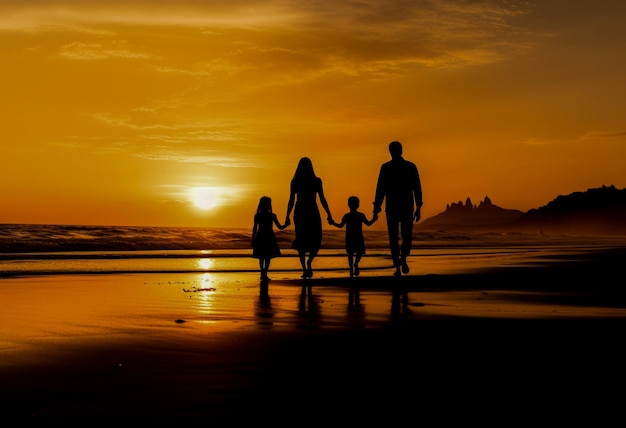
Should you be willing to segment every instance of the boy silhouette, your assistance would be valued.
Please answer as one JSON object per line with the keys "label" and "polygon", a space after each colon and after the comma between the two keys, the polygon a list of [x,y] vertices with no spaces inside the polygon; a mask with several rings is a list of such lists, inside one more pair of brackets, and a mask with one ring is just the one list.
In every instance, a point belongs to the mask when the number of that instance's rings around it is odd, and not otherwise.
{"label": "boy silhouette", "polygon": [[372,220],[368,220],[363,212],[358,211],[361,202],[357,196],[349,196],[348,201],[349,212],[343,215],[341,222],[338,223],[333,220],[328,222],[332,225],[339,228],[346,226],[345,242],[345,246],[348,258],[348,262],[350,273],[350,277],[359,276],[359,262],[366,251],[362,227],[363,225],[370,226],[377,220],[378,215],[374,214]]}

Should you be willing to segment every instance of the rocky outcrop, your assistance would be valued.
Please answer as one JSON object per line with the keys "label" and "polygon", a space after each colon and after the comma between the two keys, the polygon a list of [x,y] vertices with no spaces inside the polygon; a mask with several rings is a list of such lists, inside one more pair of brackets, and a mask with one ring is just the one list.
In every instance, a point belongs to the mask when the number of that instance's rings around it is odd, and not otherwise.
{"label": "rocky outcrop", "polygon": [[493,204],[490,198],[486,196],[478,205],[474,205],[469,197],[464,201],[448,204],[444,212],[423,220],[417,224],[417,230],[466,231],[516,231],[538,233],[599,234],[610,234],[621,235],[626,234],[626,190],[604,185],[598,188],[592,188],[585,191],[559,196],[544,206],[524,212],[519,210],[502,208]]}
{"label": "rocky outcrop", "polygon": [[478,205],[474,205],[469,197],[464,202],[460,201],[456,203],[447,204],[445,211],[439,214],[424,220],[419,225],[419,229],[463,229],[492,228],[496,226],[512,222],[520,217],[524,214],[522,211],[513,209],[505,209],[493,204],[490,198],[487,195]]}
{"label": "rocky outcrop", "polygon": [[541,232],[545,231],[566,233],[605,234],[611,234],[622,235],[626,233],[626,189],[617,189],[614,185],[604,186],[593,188],[583,192],[575,192],[565,196],[560,195],[546,205],[539,208],[530,210],[514,222],[515,228],[527,231]]}

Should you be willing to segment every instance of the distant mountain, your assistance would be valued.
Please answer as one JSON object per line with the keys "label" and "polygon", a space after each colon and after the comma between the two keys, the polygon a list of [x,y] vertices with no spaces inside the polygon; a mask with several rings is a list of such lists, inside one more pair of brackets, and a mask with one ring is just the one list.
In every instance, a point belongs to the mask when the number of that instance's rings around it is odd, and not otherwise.
{"label": "distant mountain", "polygon": [[558,196],[546,205],[539,208],[530,210],[511,224],[518,229],[531,232],[538,232],[545,231],[567,233],[602,234],[626,234],[626,189],[618,189],[612,185],[589,189],[584,192],[575,192],[565,196]]}
{"label": "distant mountain", "polygon": [[468,196],[465,203],[461,202],[448,204],[445,211],[432,217],[426,219],[419,223],[419,229],[426,229],[430,230],[437,229],[442,230],[475,229],[492,229],[493,227],[510,223],[524,215],[523,211],[511,209],[505,209],[497,206],[492,203],[488,196],[475,207]]}
{"label": "distant mountain", "polygon": [[473,231],[508,231],[538,233],[599,234],[626,234],[626,189],[618,189],[613,185],[589,189],[583,192],[575,192],[566,196],[560,195],[546,205],[526,212],[498,207],[487,197],[476,207],[468,197],[464,203],[460,202],[447,205],[445,211],[432,217],[425,219],[416,225],[418,230]]}

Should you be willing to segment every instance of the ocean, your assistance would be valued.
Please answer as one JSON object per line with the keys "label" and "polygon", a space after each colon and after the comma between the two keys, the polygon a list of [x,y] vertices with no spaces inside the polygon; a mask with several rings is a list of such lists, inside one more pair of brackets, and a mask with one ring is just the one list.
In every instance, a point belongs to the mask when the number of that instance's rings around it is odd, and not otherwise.
{"label": "ocean", "polygon": [[[0,224],[0,277],[9,277],[35,275],[128,273],[199,272],[241,273],[258,271],[258,260],[251,257],[251,229],[239,228],[110,226],[29,224]],[[419,274],[432,274],[466,270],[473,268],[515,264],[533,257],[548,257],[552,254],[581,251],[605,246],[624,245],[625,237],[548,235],[538,235],[519,233],[468,233],[438,231],[434,232],[418,232],[414,234],[413,251],[409,261],[412,271]],[[345,229],[325,229],[323,233],[323,247],[314,263],[315,270],[331,276],[346,275],[347,263],[344,247]],[[367,251],[361,263],[361,270],[373,274],[388,274],[391,268],[387,235],[385,231],[365,230]],[[291,249],[293,230],[275,231],[283,254],[272,261],[271,271],[299,278],[300,267],[296,252]]]}

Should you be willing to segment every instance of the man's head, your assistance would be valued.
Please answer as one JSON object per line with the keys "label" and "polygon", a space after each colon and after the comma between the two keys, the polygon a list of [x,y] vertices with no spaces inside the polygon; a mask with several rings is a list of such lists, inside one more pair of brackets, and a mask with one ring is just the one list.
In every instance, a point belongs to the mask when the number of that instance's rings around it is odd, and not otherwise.
{"label": "man's head", "polygon": [[393,159],[401,156],[402,154],[402,146],[400,142],[398,141],[392,141],[389,145],[389,151]]}

